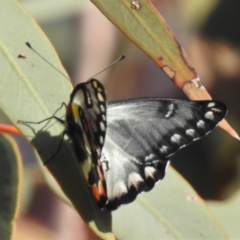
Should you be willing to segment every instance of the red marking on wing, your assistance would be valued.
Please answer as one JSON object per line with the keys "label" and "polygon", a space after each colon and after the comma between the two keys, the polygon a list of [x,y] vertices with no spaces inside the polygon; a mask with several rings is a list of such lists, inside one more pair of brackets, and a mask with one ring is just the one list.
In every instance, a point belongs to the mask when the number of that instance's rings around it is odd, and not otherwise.
{"label": "red marking on wing", "polygon": [[92,142],[92,149],[95,150],[96,150],[96,146],[94,142],[92,140],[91,144]]}
{"label": "red marking on wing", "polygon": [[102,171],[98,166],[97,168],[98,174],[100,179],[102,180],[100,181],[105,181],[105,179]]}
{"label": "red marking on wing", "polygon": [[106,194],[105,188],[101,181],[99,181],[98,184],[98,190],[100,194],[100,196],[104,197],[108,196]]}
{"label": "red marking on wing", "polygon": [[98,184],[94,183],[96,184],[92,185],[92,192],[94,197],[98,204],[100,208],[103,208],[105,206],[107,199],[107,197],[105,187],[101,181],[98,181]]}
{"label": "red marking on wing", "polygon": [[82,122],[83,123],[84,131],[87,132],[88,132],[89,128],[87,123],[84,119]]}
{"label": "red marking on wing", "polygon": [[98,189],[96,184],[95,184],[93,185],[92,186],[92,191],[93,195],[97,202],[100,202],[100,197]]}

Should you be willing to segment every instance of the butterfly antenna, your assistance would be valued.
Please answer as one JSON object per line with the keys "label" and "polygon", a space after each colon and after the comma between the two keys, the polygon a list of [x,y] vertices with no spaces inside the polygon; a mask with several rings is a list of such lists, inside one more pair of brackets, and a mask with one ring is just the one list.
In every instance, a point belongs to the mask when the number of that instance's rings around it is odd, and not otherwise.
{"label": "butterfly antenna", "polygon": [[68,76],[67,76],[56,67],[45,58],[33,48],[29,42],[26,42],[26,45],[34,52],[41,58],[45,61],[56,70],[62,75],[69,80],[70,80]]}
{"label": "butterfly antenna", "polygon": [[109,65],[94,75],[89,79],[89,80],[93,78],[103,72],[107,69],[111,67],[112,66],[125,58],[125,55],[123,55]]}

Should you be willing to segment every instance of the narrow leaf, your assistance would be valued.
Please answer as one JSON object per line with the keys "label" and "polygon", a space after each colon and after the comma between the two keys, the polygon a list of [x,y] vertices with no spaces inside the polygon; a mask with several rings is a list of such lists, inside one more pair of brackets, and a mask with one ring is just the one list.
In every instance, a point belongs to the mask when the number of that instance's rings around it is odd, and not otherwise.
{"label": "narrow leaf", "polygon": [[192,188],[173,168],[169,168],[166,176],[164,180],[156,185],[153,190],[147,193],[140,194],[135,202],[126,206],[122,206],[119,210],[113,213],[113,231],[118,239],[202,239],[228,239],[226,233],[203,201]]}
{"label": "narrow leaf", "polygon": [[[46,122],[42,124],[17,124],[18,120],[30,121],[35,122],[48,118],[61,106],[62,102],[68,103],[70,94],[72,90],[72,86],[60,62],[58,57],[50,43],[30,14],[16,0],[2,0],[0,11],[1,18],[0,25],[0,62],[2,69],[0,72],[0,107],[5,114],[9,119],[26,137],[30,142],[31,140],[41,156],[43,162],[47,161],[56,151],[59,145],[64,126],[54,121],[45,126]],[[63,148],[56,157],[47,167],[50,171],[57,179],[62,189],[82,217],[98,236],[108,239],[112,239],[111,226],[111,215],[105,211],[100,211],[94,200],[85,180],[81,169],[77,161],[72,147],[67,140],[63,143]],[[25,45],[27,41],[49,62],[57,69],[54,68]],[[66,115],[64,108],[59,111],[57,116],[61,118]],[[45,174],[49,174],[44,166]]]}
{"label": "narrow leaf", "polygon": [[224,227],[229,235],[230,239],[240,239],[239,222],[240,224],[240,191],[237,192],[232,198],[225,201],[219,202],[209,201],[208,204],[210,208],[218,218],[221,223]]}
{"label": "narrow leaf", "polygon": [[[178,87],[183,90],[188,97],[193,100],[210,100],[211,98],[209,94],[201,83],[198,75],[191,62],[162,17],[154,7],[150,1],[146,0],[131,1],[125,0],[91,0],[108,19],[114,24],[134,43],[150,57],[167,75],[174,83]],[[227,132],[233,137],[240,140],[238,135],[224,119],[219,126]]]}
{"label": "narrow leaf", "polygon": [[1,134],[0,137],[0,203],[1,201],[0,208],[0,239],[6,240],[11,238],[15,224],[14,221],[17,215],[20,198],[22,171],[21,160],[19,151],[15,142],[9,135]]}

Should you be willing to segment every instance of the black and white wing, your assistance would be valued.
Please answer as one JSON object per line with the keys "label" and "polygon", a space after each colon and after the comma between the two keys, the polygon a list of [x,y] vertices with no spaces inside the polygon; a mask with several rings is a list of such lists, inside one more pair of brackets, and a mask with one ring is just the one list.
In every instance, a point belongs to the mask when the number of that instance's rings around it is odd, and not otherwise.
{"label": "black and white wing", "polygon": [[222,103],[214,101],[189,101],[170,99],[148,98],[123,101],[110,102],[107,107],[107,133],[102,153],[104,159],[109,161],[109,170],[104,172],[107,185],[107,194],[108,200],[105,207],[110,210],[116,209],[119,205],[128,203],[134,200],[140,192],[152,189],[155,183],[164,177],[166,167],[171,156],[183,147],[209,133],[225,116],[227,111],[226,106]]}

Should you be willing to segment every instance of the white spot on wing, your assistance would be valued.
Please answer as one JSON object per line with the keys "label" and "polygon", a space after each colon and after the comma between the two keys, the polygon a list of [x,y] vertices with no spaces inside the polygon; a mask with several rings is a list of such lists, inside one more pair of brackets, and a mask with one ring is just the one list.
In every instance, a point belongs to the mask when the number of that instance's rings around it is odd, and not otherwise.
{"label": "white spot on wing", "polygon": [[199,128],[205,129],[205,122],[203,120],[199,120],[196,125],[197,125],[198,129]]}
{"label": "white spot on wing", "polygon": [[73,103],[80,106],[83,106],[84,102],[84,95],[82,90],[80,90],[76,92],[73,98]]}
{"label": "white spot on wing", "polygon": [[102,120],[105,121],[106,121],[106,116],[104,115],[102,115]]}
{"label": "white spot on wing", "polygon": [[104,99],[101,93],[99,91],[97,94],[98,99],[100,102],[104,102]]}
{"label": "white spot on wing", "polygon": [[193,129],[190,129],[186,130],[186,135],[191,137],[194,138],[195,136],[195,130]]}
{"label": "white spot on wing", "polygon": [[100,108],[102,112],[105,112],[105,108],[104,105],[100,104]]}
{"label": "white spot on wing", "polygon": [[104,133],[105,129],[105,126],[103,122],[102,121],[99,123],[101,131],[103,131]]}
{"label": "white spot on wing", "polygon": [[102,136],[100,136],[99,139],[100,144],[103,144],[104,141]]}
{"label": "white spot on wing", "polygon": [[91,98],[88,92],[86,92],[87,97],[86,95],[87,104],[90,105],[92,104]]}
{"label": "white spot on wing", "polygon": [[144,171],[146,178],[150,178],[155,179],[154,175],[156,174],[156,169],[154,167],[148,166],[144,168]]}
{"label": "white spot on wing", "polygon": [[162,154],[167,154],[168,148],[167,146],[163,145],[163,147],[162,145],[160,149],[159,149]]}
{"label": "white spot on wing", "polygon": [[212,111],[207,111],[209,112],[206,112],[204,116],[205,116],[205,118],[210,120],[214,120],[214,115]]}
{"label": "white spot on wing", "polygon": [[218,108],[212,108],[210,109],[214,112],[222,112],[222,109]]}
{"label": "white spot on wing", "polygon": [[155,155],[151,153],[151,154],[146,157],[145,156],[145,161],[149,161],[154,159],[155,157]]}
{"label": "white spot on wing", "polygon": [[127,193],[127,188],[125,184],[123,183],[125,182],[120,181],[116,183],[114,187],[113,192],[114,192],[113,197],[121,198],[121,196]]}
{"label": "white spot on wing", "polygon": [[174,104],[171,103],[168,107],[168,111],[165,115],[166,118],[172,117],[171,116],[174,112]]}
{"label": "white spot on wing", "polygon": [[180,145],[181,136],[179,134],[175,134],[170,138],[172,139],[170,139],[172,143],[175,143]]}
{"label": "white spot on wing", "polygon": [[211,103],[208,103],[207,107],[210,108],[214,107],[216,104],[213,102],[209,102]]}
{"label": "white spot on wing", "polygon": [[137,173],[133,172],[134,173],[130,173],[128,177],[128,187],[129,189],[132,185],[133,186],[137,189],[138,189],[139,185],[144,182],[141,176]]}
{"label": "white spot on wing", "polygon": [[146,156],[145,159],[146,162],[150,160],[150,157],[148,156]]}

